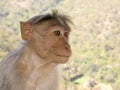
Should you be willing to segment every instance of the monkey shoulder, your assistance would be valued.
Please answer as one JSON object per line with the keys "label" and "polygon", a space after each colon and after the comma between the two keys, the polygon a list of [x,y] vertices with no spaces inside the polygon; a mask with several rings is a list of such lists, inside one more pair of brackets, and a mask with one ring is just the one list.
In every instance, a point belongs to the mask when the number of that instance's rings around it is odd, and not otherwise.
{"label": "monkey shoulder", "polygon": [[0,63],[0,90],[12,90],[10,89],[13,83],[14,82],[13,77],[15,78],[13,74],[14,70],[15,63],[20,53],[20,49],[18,49],[20,48],[16,49],[12,51],[9,53],[8,52],[8,56],[7,54]]}
{"label": "monkey shoulder", "polygon": [[[6,56],[3,58],[3,60],[0,62],[0,71],[1,69],[4,69],[4,70],[7,69],[9,67],[10,68],[10,67],[13,67],[14,64],[19,57],[22,51],[21,51],[21,48],[17,48],[17,49],[11,51],[11,52],[8,53]],[[9,67],[9,66],[11,66]],[[0,72],[1,73],[1,72]]]}

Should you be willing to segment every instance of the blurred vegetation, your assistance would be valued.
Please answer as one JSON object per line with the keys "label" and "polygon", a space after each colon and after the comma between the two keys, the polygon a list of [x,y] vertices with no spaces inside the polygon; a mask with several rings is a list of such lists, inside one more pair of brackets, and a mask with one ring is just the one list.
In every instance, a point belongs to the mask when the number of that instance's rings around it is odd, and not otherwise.
{"label": "blurred vegetation", "polygon": [[[19,23],[21,20],[24,21],[28,19],[33,16],[44,13],[49,12],[53,9],[57,9],[62,12],[66,14],[70,15],[74,23],[74,26],[70,37],[70,41],[72,48],[73,54],[68,63],[63,65],[64,75],[63,73],[64,81],[63,81],[65,88],[60,89],[62,90],[89,90],[84,88],[88,87],[86,86],[86,82],[89,83],[93,81],[96,82],[96,87],[92,86],[91,85],[92,90],[120,90],[120,36],[120,0],[43,0],[9,0],[1,0],[0,5],[0,60],[10,51],[18,46],[21,40],[20,35]],[[97,89],[93,89],[96,88],[97,86]],[[80,88],[83,87],[83,89]],[[71,87],[73,86],[74,88]]]}

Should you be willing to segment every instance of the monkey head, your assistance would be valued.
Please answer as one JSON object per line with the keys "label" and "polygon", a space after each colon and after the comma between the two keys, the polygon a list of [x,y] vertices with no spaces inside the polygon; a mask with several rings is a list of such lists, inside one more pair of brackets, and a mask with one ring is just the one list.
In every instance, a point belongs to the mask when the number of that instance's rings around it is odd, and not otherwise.
{"label": "monkey head", "polygon": [[49,14],[36,16],[25,22],[21,22],[21,35],[23,39],[27,41],[27,45],[39,56],[44,60],[48,61],[49,62],[59,63],[63,63],[67,62],[69,58],[71,55],[71,50],[68,40],[69,42],[69,38],[70,28],[68,24],[70,21],[67,16],[58,14],[57,12],[53,12],[53,14]]}

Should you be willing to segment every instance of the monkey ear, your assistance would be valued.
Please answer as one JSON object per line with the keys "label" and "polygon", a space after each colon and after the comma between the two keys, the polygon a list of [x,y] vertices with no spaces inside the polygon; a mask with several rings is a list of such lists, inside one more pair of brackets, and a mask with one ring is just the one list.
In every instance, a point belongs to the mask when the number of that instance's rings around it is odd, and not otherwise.
{"label": "monkey ear", "polygon": [[20,22],[21,34],[22,39],[25,40],[30,40],[32,33],[32,27],[29,23],[25,22]]}

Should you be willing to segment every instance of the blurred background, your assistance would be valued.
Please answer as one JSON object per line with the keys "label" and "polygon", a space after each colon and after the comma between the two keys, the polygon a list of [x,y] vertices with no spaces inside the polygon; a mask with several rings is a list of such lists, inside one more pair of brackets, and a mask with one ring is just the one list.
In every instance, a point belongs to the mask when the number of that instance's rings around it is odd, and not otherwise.
{"label": "blurred background", "polygon": [[64,80],[61,80],[61,89],[59,90],[120,90],[120,0],[0,0],[0,62],[4,56],[9,52],[15,48],[18,47],[21,41],[20,32],[19,22],[21,21],[25,21],[34,16],[40,14],[51,12],[52,9],[56,9],[61,12],[70,16],[74,24],[72,28],[72,32],[70,36],[70,42],[72,49],[73,53],[72,56],[67,64],[62,65],[63,72],[63,76]]}

